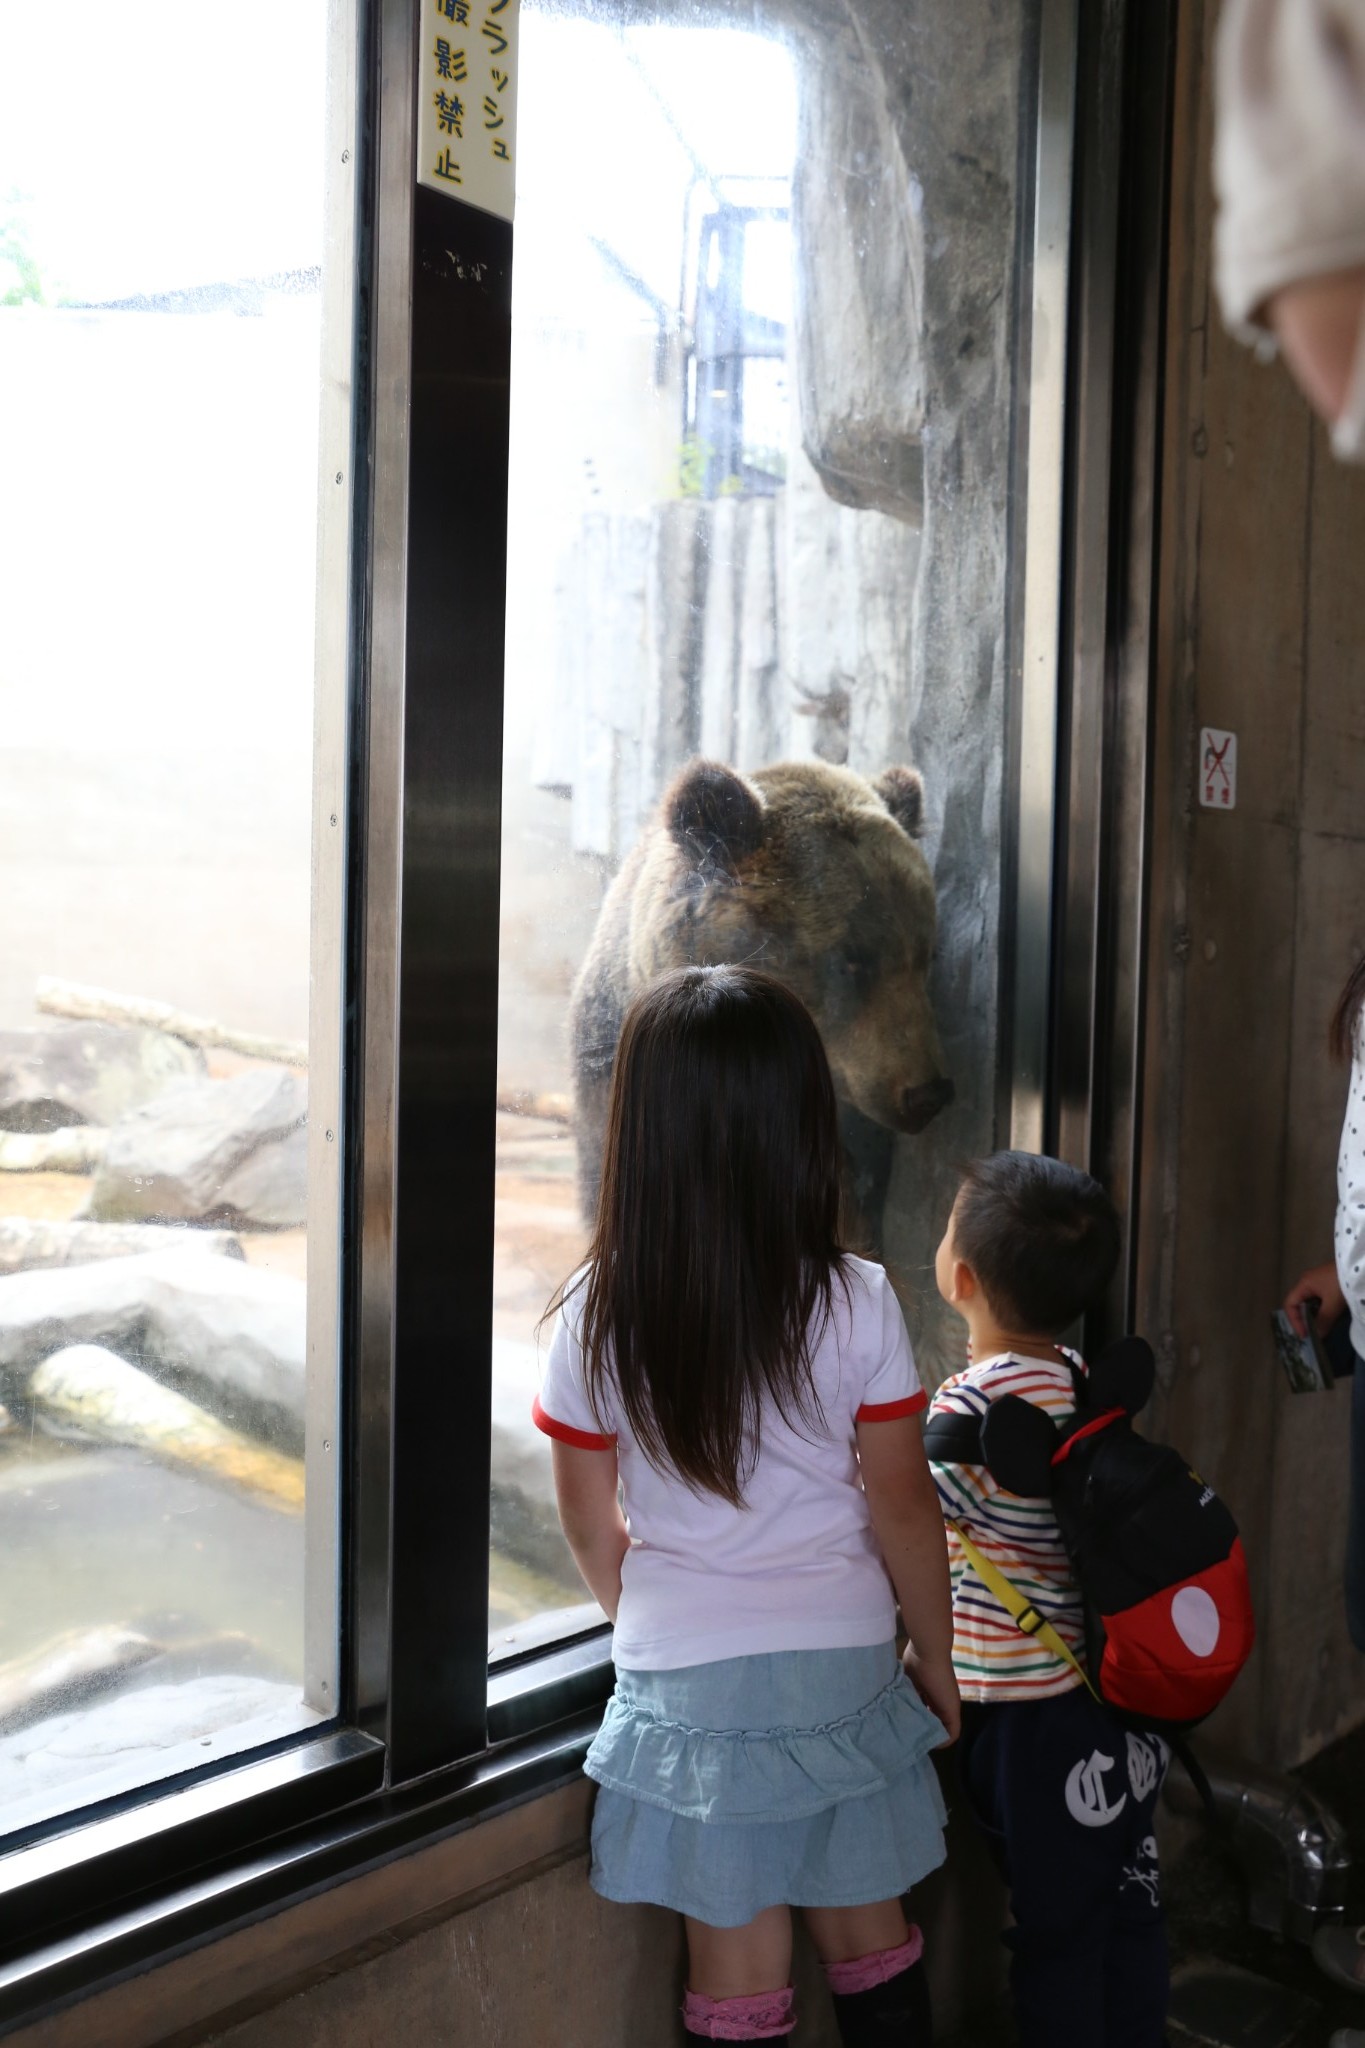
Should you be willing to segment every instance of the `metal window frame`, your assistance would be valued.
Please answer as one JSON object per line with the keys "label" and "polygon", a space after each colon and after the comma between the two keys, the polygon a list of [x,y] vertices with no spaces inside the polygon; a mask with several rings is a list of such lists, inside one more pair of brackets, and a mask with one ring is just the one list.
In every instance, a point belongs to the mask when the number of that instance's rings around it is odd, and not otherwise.
{"label": "metal window frame", "polygon": [[1153,720],[1172,91],[1177,0],[1105,1],[1081,13],[1070,329],[1073,361],[1065,477],[1067,526],[1057,716],[1057,790],[1048,1080],[1044,1148],[1092,1172],[1112,1192],[1122,1224],[1123,1254],[1106,1298],[1085,1320],[1088,1352],[1134,1327],[1149,852],[1147,837]]}
{"label": "metal window frame", "polygon": [[[612,1674],[605,1631],[487,1671],[487,1566],[497,881],[511,228],[415,185],[416,0],[361,0],[355,127],[356,247],[351,479],[351,747],[327,771],[349,779],[345,1184],[339,1265],[347,1452],[337,1486],[342,1535],[339,1725],[67,1820],[0,1861],[0,2033],[115,1978],[575,1777]],[[1095,1072],[1055,1048],[1098,1043],[1112,1073],[1136,1072],[1134,994],[1107,1035],[1101,917],[1118,886],[1129,945],[1142,902],[1124,860],[1133,801],[1105,846],[1107,890],[1082,886],[1090,845],[1108,829],[1105,796],[1143,750],[1144,566],[1150,572],[1157,388],[1164,179],[1142,168],[1167,117],[1161,38],[1128,0],[1086,16],[1074,0],[1040,0],[1037,149],[1022,290],[1032,297],[1021,378],[1019,451],[1025,572],[1018,626],[1003,902],[1013,961],[1004,1109],[1013,1138],[1073,1142],[1094,1102]],[[1087,758],[1080,736],[1097,717],[1113,742],[1086,812],[1067,783]],[[1120,108],[1126,183],[1081,192]],[[1111,1108],[1133,1104],[1116,1083],[1083,1132],[1090,1154],[1124,1142]],[[1111,308],[1126,289],[1141,331],[1125,355]],[[1138,244],[1138,283],[1115,255],[1125,233]],[[1104,430],[1116,404],[1130,409],[1121,438]]]}

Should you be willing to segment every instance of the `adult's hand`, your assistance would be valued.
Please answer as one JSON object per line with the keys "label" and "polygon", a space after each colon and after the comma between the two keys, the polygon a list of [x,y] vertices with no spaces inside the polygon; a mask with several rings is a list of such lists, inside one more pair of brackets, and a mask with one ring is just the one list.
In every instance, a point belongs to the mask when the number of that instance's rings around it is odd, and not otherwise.
{"label": "adult's hand", "polygon": [[1280,290],[1264,309],[1281,345],[1285,361],[1308,400],[1328,425],[1336,421],[1346,406],[1365,305],[1365,270],[1357,269],[1302,280]]}
{"label": "adult's hand", "polygon": [[1334,1262],[1310,1269],[1302,1274],[1281,1304],[1299,1335],[1307,1335],[1305,1302],[1316,1298],[1320,1305],[1314,1323],[1319,1334],[1325,1335],[1345,1310],[1345,1300]]}

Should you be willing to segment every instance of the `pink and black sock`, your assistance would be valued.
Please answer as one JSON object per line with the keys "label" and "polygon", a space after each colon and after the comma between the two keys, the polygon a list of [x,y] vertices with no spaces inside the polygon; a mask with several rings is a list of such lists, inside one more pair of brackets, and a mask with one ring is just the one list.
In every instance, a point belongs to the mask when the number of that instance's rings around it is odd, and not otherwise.
{"label": "pink and black sock", "polygon": [[922,1959],[923,1939],[919,1927],[913,1927],[902,1945],[848,1961],[825,1965],[843,2048],[931,2048],[932,2020],[927,1981]]}
{"label": "pink and black sock", "polygon": [[789,2035],[795,2027],[794,1995],[790,1986],[779,1991],[715,2000],[689,1990],[685,1995],[683,2010],[684,2025],[687,2035],[705,2039],[734,2042],[768,2041]]}

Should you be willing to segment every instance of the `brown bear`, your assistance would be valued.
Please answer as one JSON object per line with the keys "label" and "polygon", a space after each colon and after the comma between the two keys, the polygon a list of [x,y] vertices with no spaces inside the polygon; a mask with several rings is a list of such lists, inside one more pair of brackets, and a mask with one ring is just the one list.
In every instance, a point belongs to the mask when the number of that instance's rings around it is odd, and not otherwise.
{"label": "brown bear", "polygon": [[935,895],[930,871],[917,841],[922,828],[923,788],[917,771],[896,765],[874,780],[817,762],[780,763],[744,776],[714,761],[694,760],[671,783],[606,896],[572,1000],[571,1017],[581,1201],[586,1219],[595,1211],[612,1065],[625,1006],[646,982],[676,965],[745,962],[767,968],[800,994],[822,1033],[840,1100],[854,1217],[876,1250],[896,1132],[917,1133],[953,1098],[926,987],[935,939]]}

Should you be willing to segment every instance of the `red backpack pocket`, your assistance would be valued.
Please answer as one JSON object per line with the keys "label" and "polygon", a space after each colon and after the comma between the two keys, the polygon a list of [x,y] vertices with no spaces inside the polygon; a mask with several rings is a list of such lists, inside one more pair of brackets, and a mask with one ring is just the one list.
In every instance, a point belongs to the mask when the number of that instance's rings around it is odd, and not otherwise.
{"label": "red backpack pocket", "polygon": [[1143,1721],[1193,1724],[1221,1703],[1250,1654],[1256,1633],[1244,1549],[1238,1537],[1226,1558],[1179,1582],[1163,1586],[1135,1604],[1112,1613],[1098,1612],[1104,1638],[1098,1668],[1098,1690],[1111,1705]]}

